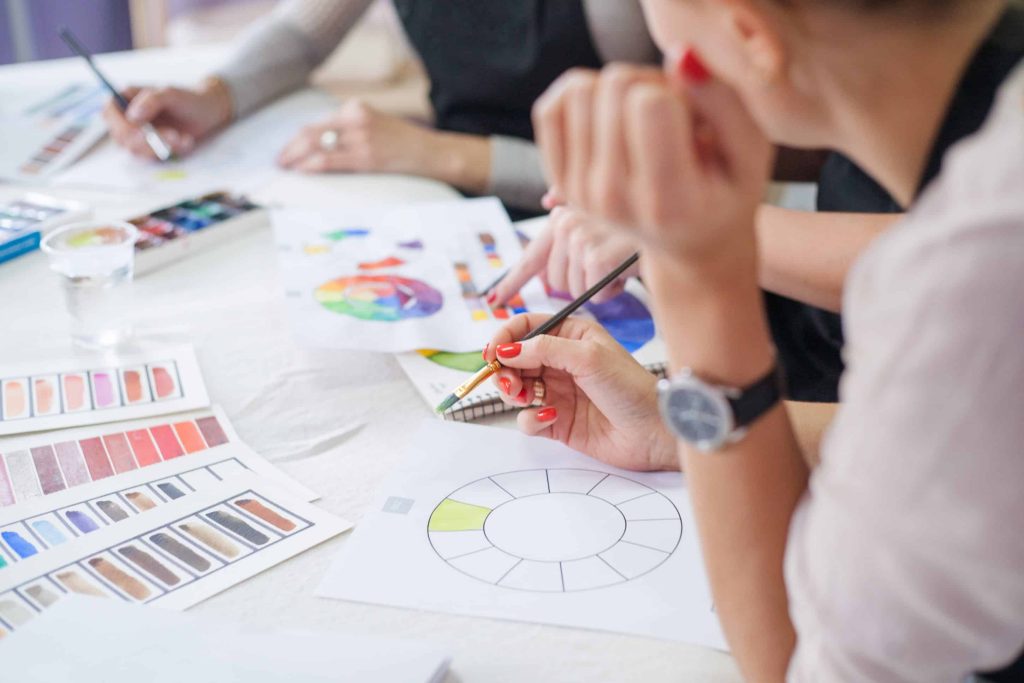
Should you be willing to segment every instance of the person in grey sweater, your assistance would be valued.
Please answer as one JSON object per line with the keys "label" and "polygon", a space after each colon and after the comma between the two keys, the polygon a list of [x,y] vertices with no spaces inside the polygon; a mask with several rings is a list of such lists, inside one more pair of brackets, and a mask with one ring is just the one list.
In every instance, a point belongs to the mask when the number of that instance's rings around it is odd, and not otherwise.
{"label": "person in grey sweater", "polygon": [[[301,130],[279,155],[280,165],[304,172],[390,172],[424,176],[446,182],[468,193],[497,195],[507,206],[537,212],[546,185],[532,136],[529,110],[537,96],[561,73],[575,66],[594,67],[613,61],[653,63],[659,59],[637,0],[521,0],[498,3],[393,0],[405,30],[429,74],[436,127],[430,128],[376,110],[360,102],[345,102],[330,119]],[[245,32],[228,59],[196,88],[128,88],[129,107],[124,114],[111,105],[104,113],[115,141],[139,156],[152,156],[139,131],[140,124],[153,123],[178,155],[186,155],[206,137],[278,97],[305,86],[312,71],[329,56],[371,4],[373,0],[286,0]]]}

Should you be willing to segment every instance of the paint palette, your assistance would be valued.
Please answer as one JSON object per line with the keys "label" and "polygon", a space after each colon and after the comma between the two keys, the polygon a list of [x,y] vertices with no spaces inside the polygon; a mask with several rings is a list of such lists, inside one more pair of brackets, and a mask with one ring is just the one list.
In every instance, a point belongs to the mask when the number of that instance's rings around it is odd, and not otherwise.
{"label": "paint palette", "polygon": [[0,435],[103,422],[126,418],[165,413],[207,405],[208,400],[192,347],[179,347],[148,357],[124,357],[119,364],[110,365],[74,360],[51,363],[42,368],[34,364],[0,368]]}
{"label": "paint palette", "polygon": [[92,211],[84,205],[72,202],[65,202],[37,194],[27,194],[19,199],[0,205],[0,263],[38,248],[42,235],[54,228],[67,223],[88,218]]}
{"label": "paint palette", "polygon": [[140,237],[136,244],[135,274],[149,272],[180,259],[195,250],[208,248],[234,238],[251,229],[266,224],[266,216],[264,211],[244,197],[221,192],[216,192],[183,202],[128,220],[140,230]]}
{"label": "paint palette", "polygon": [[351,524],[325,513],[254,476],[240,476],[204,491],[169,503],[150,512],[94,532],[74,542],[59,545],[46,554],[31,555],[18,564],[0,570],[0,629],[16,630],[68,594],[76,593],[184,609],[350,528]]}

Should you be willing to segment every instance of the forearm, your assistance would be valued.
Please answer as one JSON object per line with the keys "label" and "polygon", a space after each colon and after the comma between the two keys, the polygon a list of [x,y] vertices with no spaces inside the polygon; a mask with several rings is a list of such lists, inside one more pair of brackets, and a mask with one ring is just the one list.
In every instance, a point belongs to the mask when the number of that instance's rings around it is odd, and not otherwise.
{"label": "forearm", "polygon": [[760,278],[763,289],[835,312],[841,311],[844,283],[849,269],[871,241],[901,218],[901,214],[868,214],[804,212],[764,205],[758,210],[757,227],[760,255]]}
{"label": "forearm", "polygon": [[[748,681],[782,681],[795,643],[783,577],[783,559],[790,518],[806,486],[807,472],[785,410],[780,405],[756,422],[743,440],[711,455],[681,447],[681,455],[692,497],[705,560],[719,615],[731,647]],[[672,370],[688,367],[714,383],[744,387],[763,375],[775,361],[755,273],[756,256],[752,253],[710,272],[703,266],[699,272],[688,272],[645,253],[644,276],[653,294],[659,326],[667,342]]]}
{"label": "forearm", "polygon": [[303,86],[311,73],[334,49],[369,6],[371,0],[291,0],[282,4],[269,15],[253,25],[238,41],[230,58],[213,73],[226,83],[231,92],[235,117],[245,116],[269,101]]}
{"label": "forearm", "polygon": [[428,141],[423,150],[426,156],[422,164],[426,175],[473,194],[486,194],[489,185],[492,148],[490,139],[482,136],[444,131],[430,131]]}
{"label": "forearm", "polygon": [[794,434],[808,468],[814,470],[821,462],[820,456],[822,441],[838,410],[840,404],[834,403],[817,403],[786,401],[786,408]]}

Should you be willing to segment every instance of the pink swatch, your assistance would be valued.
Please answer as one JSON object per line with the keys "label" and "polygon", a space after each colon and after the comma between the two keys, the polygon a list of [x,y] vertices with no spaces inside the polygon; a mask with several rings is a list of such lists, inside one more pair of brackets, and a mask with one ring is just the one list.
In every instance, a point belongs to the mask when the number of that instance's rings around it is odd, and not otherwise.
{"label": "pink swatch", "polygon": [[105,372],[98,372],[93,374],[93,381],[95,397],[97,406],[102,408],[113,405],[115,401],[113,386],[110,375]]}

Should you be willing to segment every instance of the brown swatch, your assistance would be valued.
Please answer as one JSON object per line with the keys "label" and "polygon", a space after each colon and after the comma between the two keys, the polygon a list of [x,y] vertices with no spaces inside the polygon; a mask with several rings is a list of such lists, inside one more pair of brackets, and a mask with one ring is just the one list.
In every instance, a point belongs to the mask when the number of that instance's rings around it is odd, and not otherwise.
{"label": "brown swatch", "polygon": [[169,534],[165,533],[156,533],[149,537],[150,541],[154,543],[158,548],[172,555],[196,570],[202,572],[206,571],[211,567],[211,563],[205,558],[201,556],[185,545],[180,542]]}
{"label": "brown swatch", "polygon": [[238,535],[254,545],[263,545],[269,542],[270,538],[238,517],[225,511],[219,510],[215,510],[205,514],[205,516],[219,526],[228,530]]}
{"label": "brown swatch", "polygon": [[75,593],[100,597],[107,597],[107,595],[76,572],[69,571],[56,574],[57,580],[66,588],[71,592]]}
{"label": "brown swatch", "polygon": [[204,524],[183,524],[178,527],[184,532],[221,555],[228,558],[234,558],[239,555],[239,551],[236,545],[227,538]]}
{"label": "brown swatch", "polygon": [[296,525],[276,512],[268,508],[258,501],[251,499],[238,499],[234,503],[247,512],[283,531],[289,532],[295,529]]}
{"label": "brown swatch", "polygon": [[140,512],[152,509],[157,506],[155,504],[146,494],[139,492],[129,492],[125,494],[127,498]]}
{"label": "brown swatch", "polygon": [[99,557],[89,560],[89,564],[106,579],[135,599],[141,601],[151,596],[151,590],[141,582],[123,571],[112,563],[103,558]]}
{"label": "brown swatch", "polygon": [[127,559],[132,563],[165,585],[172,586],[177,585],[181,579],[177,576],[150,554],[134,546],[125,546],[118,549],[118,553]]}

